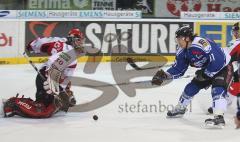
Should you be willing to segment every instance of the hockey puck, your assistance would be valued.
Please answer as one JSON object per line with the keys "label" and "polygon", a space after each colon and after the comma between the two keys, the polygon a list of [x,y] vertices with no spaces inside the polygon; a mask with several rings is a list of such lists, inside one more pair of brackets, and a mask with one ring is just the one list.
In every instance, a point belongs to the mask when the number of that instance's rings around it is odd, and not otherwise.
{"label": "hockey puck", "polygon": [[93,115],[93,118],[96,122],[98,120],[98,116],[97,115]]}

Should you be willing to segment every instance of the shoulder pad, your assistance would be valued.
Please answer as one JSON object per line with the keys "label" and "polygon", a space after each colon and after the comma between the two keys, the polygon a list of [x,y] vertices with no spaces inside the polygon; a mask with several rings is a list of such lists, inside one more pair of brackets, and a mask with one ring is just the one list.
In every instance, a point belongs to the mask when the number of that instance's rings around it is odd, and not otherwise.
{"label": "shoulder pad", "polygon": [[211,47],[211,46],[207,39],[199,37],[196,37],[192,43],[192,47],[198,48],[208,53],[209,51],[210,53]]}

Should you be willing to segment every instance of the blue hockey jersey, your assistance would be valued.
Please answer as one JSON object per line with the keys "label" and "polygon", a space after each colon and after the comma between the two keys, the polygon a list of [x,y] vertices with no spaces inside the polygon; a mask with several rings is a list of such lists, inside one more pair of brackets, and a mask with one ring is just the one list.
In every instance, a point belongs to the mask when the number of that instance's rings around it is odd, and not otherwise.
{"label": "blue hockey jersey", "polygon": [[184,49],[179,47],[177,50],[175,63],[174,63],[172,67],[167,70],[167,72],[171,75],[173,79],[177,78],[181,76],[185,73],[189,66],[190,64],[190,66],[203,69],[205,74],[209,77],[212,77],[228,64],[231,58],[228,52],[227,52],[222,48],[217,45],[214,41],[200,37],[195,37],[190,47]]}

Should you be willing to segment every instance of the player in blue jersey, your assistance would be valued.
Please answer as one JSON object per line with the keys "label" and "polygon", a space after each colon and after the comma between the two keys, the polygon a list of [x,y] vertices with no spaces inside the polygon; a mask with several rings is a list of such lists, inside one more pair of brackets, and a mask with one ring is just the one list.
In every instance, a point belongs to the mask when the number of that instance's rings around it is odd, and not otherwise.
{"label": "player in blue jersey", "polygon": [[206,125],[211,126],[221,126],[221,127],[225,125],[224,117],[224,113],[226,109],[227,103],[225,97],[227,91],[228,85],[232,78],[233,69],[229,62],[231,58],[229,54],[227,53],[214,42],[208,39],[203,38],[193,34],[192,29],[187,26],[183,26],[178,29],[175,34],[178,47],[176,55],[176,60],[172,67],[171,67],[166,71],[160,70],[153,76],[152,83],[156,85],[161,85],[165,80],[174,79],[178,78],[184,75],[189,66],[200,68],[195,73],[196,76],[193,78],[191,82],[187,84],[179,99],[179,101],[175,108],[167,113],[167,117],[181,117],[186,111],[187,106],[189,105],[192,99],[200,90],[212,85],[212,89],[211,93],[213,101],[214,118],[205,120]]}

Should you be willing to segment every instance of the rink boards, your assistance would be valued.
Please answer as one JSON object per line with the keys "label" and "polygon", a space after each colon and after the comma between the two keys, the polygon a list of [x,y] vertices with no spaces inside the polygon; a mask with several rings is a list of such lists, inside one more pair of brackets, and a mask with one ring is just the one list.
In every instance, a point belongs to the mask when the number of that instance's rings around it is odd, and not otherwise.
{"label": "rink boards", "polygon": [[[212,39],[222,47],[226,47],[227,43],[232,40],[231,27],[235,21],[215,20],[212,22],[202,20],[200,21],[172,19],[143,19],[139,20],[133,19],[123,19],[119,20],[107,19],[100,21],[96,19],[71,19],[67,21],[62,19],[32,20],[26,20],[6,19],[0,21],[1,32],[0,33],[0,64],[22,64],[27,63],[22,54],[25,50],[26,45],[31,41],[38,37],[49,37],[53,36],[61,37],[65,37],[67,32],[72,28],[78,28],[86,34],[86,45],[97,48],[102,53],[82,57],[77,60],[80,62],[114,62],[125,61],[126,58],[130,56],[139,61],[157,61],[161,60],[161,57],[165,57],[169,61],[173,61],[176,50],[176,44],[174,38],[176,29],[183,25],[189,25],[193,27],[194,32],[201,36],[207,37]],[[46,55],[29,54],[34,62],[39,63],[45,62],[47,58]]]}

